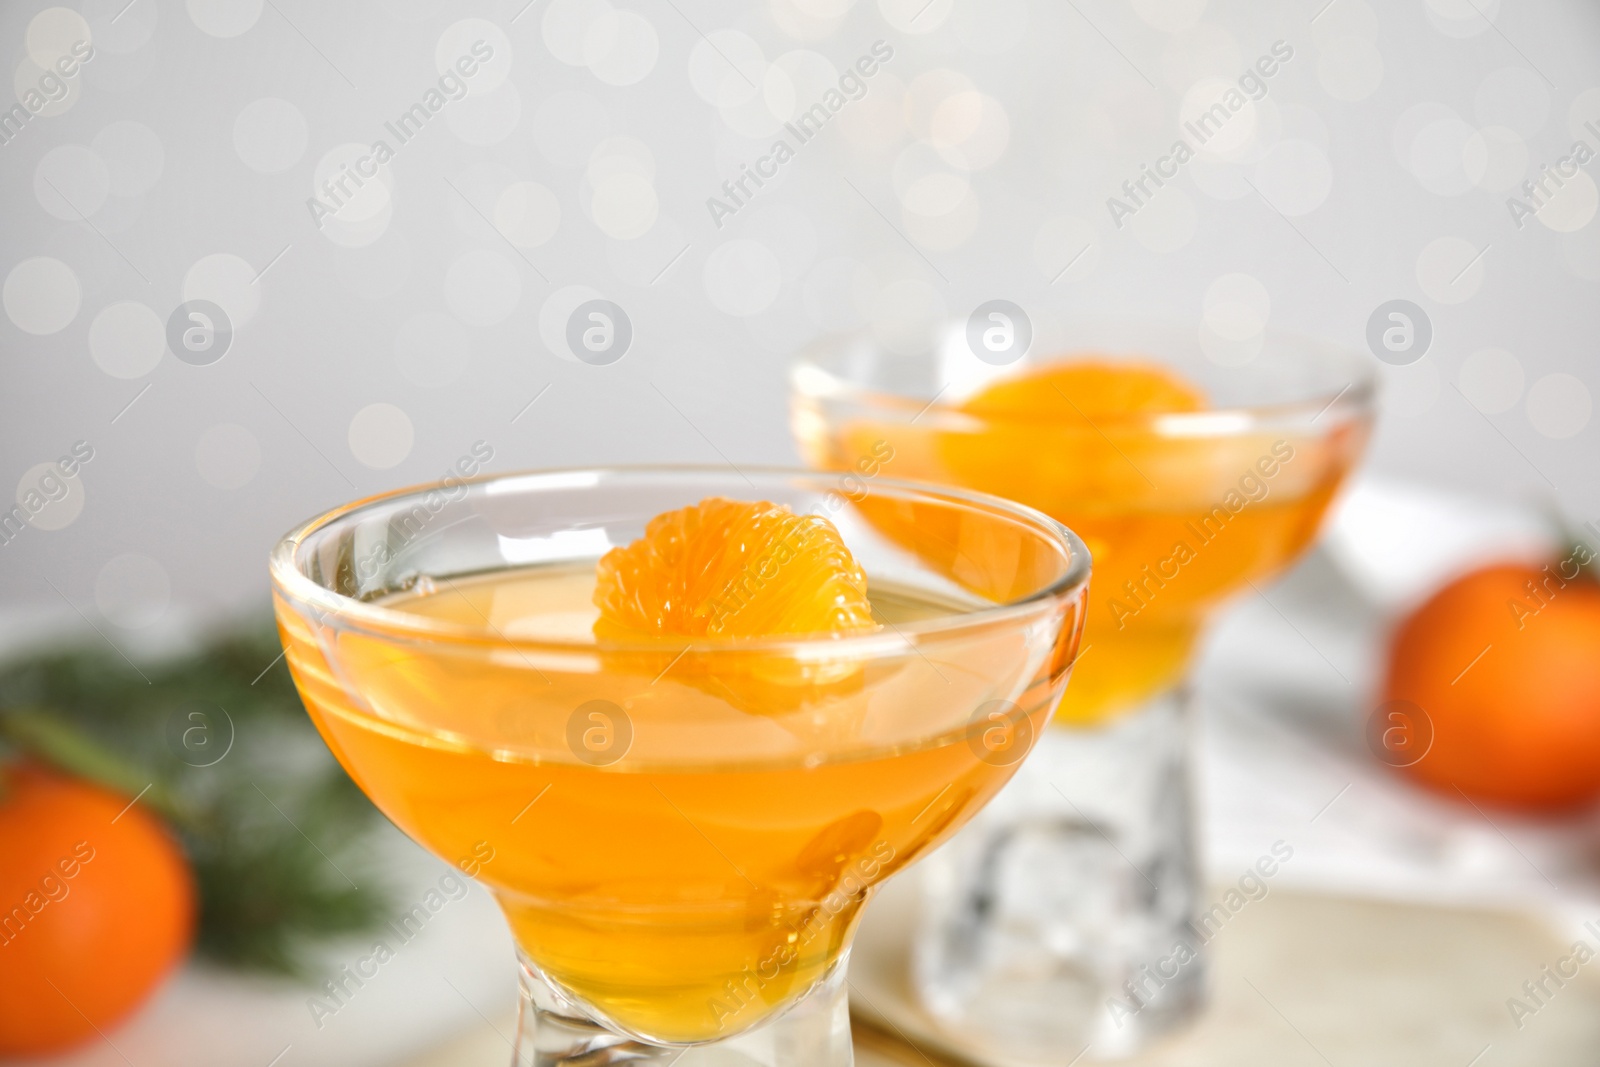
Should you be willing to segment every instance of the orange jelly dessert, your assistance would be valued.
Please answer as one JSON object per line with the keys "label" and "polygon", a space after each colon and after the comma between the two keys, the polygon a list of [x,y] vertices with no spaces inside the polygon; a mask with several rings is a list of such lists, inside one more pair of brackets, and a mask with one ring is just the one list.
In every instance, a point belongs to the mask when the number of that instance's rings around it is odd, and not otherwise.
{"label": "orange jelly dessert", "polygon": [[[1172,686],[1182,675],[1206,612],[1226,596],[1281,569],[1306,547],[1359,447],[1358,429],[1328,435],[1252,422],[1247,412],[1209,411],[1202,393],[1161,365],[1085,356],[1047,363],[998,380],[932,418],[892,422],[864,416],[832,425],[803,411],[797,423],[805,456],[816,468],[846,470],[886,442],[895,457],[885,468],[895,477],[960,485],[1032,505],[1078,532],[1092,551],[1095,569],[1081,657],[1057,715],[1063,722],[1100,722]],[[899,533],[879,523],[886,535],[899,539]]]}
{"label": "orange jelly dessert", "polygon": [[641,537],[594,560],[524,566],[420,583],[377,600],[383,608],[444,625],[458,637],[426,640],[373,623],[322,627],[280,598],[277,611],[290,665],[313,718],[342,764],[395,824],[440,856],[467,861],[499,899],[526,960],[541,976],[628,1032],[664,1042],[706,1041],[739,1033],[799,1000],[837,964],[871,887],[953,833],[1016,769],[975,741],[972,710],[1009,700],[1029,738],[1041,731],[1060,690],[1078,631],[1074,616],[1053,649],[1013,624],[979,622],[919,648],[890,630],[973,609],[917,588],[868,580],[831,520],[773,505],[712,498],[653,518]]}

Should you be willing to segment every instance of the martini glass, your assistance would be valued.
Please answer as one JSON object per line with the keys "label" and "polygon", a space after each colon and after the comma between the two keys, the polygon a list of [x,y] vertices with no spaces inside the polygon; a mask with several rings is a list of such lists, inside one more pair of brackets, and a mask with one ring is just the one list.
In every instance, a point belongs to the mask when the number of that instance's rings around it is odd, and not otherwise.
{"label": "martini glass", "polygon": [[[949,324],[917,344],[889,348],[867,333],[825,340],[800,358],[793,372],[793,425],[802,453],[814,468],[850,471],[876,447],[887,474],[978,489],[1030,504],[1080,532],[1093,554],[1096,574],[1079,666],[1037,756],[1004,794],[926,866],[925,905],[913,953],[913,981],[924,1007],[955,1042],[1033,1061],[1060,1062],[1092,1042],[1096,1055],[1126,1054],[1191,1017],[1203,1001],[1206,926],[1199,913],[1186,736],[1188,663],[1209,613],[1234,593],[1251,594],[1301,554],[1366,439],[1372,417],[1373,375],[1367,358],[1323,342],[1270,332],[1256,345],[1205,343],[1196,329],[1130,321],[1079,321],[1062,331],[1069,343],[999,367],[973,353],[964,324]],[[1209,404],[1204,411],[1113,417],[982,418],[963,411],[962,401],[992,381],[1038,364],[1075,358],[1160,364],[1201,389]]]}
{"label": "martini glass", "polygon": [[[650,468],[522,473],[394,492],[343,506],[292,531],[271,554],[276,612],[290,667],[311,716],[342,765],[392,821],[426,848],[484,881],[504,909],[523,965],[517,1064],[832,1067],[851,1063],[845,966],[859,911],[878,884],[951,835],[1007,781],[1035,742],[1065,685],[1080,635],[1090,562],[1083,544],[1060,523],[1021,505],[955,489],[813,473]],[[596,641],[592,600],[598,556],[640,537],[652,516],[714,496],[772,501],[831,518],[867,574],[878,631],[844,635]],[[883,537],[875,520],[935,528],[957,545]],[[782,560],[757,560],[741,579],[745,593],[775,579]]]}

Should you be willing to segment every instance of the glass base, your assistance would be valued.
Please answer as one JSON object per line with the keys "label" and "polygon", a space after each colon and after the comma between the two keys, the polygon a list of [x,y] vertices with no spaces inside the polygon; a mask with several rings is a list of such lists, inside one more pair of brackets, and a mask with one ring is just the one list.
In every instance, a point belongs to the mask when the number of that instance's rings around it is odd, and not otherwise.
{"label": "glass base", "polygon": [[925,901],[913,953],[913,982],[924,1006],[944,1028],[978,1045],[1020,1060],[1063,1063],[1088,1047],[1094,1058],[1126,1056],[1191,1019],[1204,1003],[1206,961],[1203,943],[1190,925],[1200,895],[1194,842],[1185,693],[1168,692],[1098,728],[1052,725],[1013,781],[966,828],[924,863]]}
{"label": "glass base", "polygon": [[522,960],[521,999],[513,1067],[599,1067],[616,1064],[657,1065],[677,1067],[854,1067],[846,982],[847,952],[810,993],[782,1014],[743,1033],[717,1041],[691,1045],[664,1045],[641,1040],[621,1033],[593,1019],[581,1006],[545,981],[526,960]]}

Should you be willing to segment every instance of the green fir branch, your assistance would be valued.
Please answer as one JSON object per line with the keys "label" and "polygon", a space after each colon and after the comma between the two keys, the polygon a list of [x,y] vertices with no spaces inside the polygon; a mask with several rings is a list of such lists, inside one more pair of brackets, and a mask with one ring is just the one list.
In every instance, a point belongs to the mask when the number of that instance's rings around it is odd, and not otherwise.
{"label": "green fir branch", "polygon": [[167,821],[184,843],[202,898],[198,949],[225,965],[289,975],[308,974],[316,941],[375,930],[389,909],[391,895],[373,868],[371,850],[377,812],[331,757],[310,723],[283,662],[276,632],[271,626],[254,626],[221,635],[191,653],[139,666],[143,677],[111,651],[89,646],[33,654],[0,666],[0,738],[6,748],[133,797],[149,786],[141,801]]}

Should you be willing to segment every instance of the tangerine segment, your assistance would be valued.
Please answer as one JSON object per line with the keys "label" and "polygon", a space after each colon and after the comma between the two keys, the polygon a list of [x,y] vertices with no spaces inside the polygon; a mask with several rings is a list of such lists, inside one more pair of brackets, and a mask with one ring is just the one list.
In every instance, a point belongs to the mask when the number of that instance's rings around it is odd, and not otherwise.
{"label": "tangerine segment", "polygon": [[1083,506],[1153,507],[1208,480],[1201,452],[1158,432],[1150,420],[1157,415],[1194,412],[1206,406],[1199,391],[1161,367],[1146,363],[1090,357],[1055,362],[993,383],[963,402],[958,411],[972,417],[972,424],[938,434],[939,461],[955,482],[1028,503],[1051,513]]}
{"label": "tangerine segment", "polygon": [[1159,365],[1087,358],[1048,364],[1030,372],[1002,379],[964,401],[960,410],[978,417],[1050,422],[1058,427],[1064,420],[1082,422],[1108,417],[1200,411],[1206,404],[1200,392]]}
{"label": "tangerine segment", "polygon": [[746,636],[875,630],[863,572],[830,520],[820,515],[797,515],[787,506],[764,501],[752,503],[712,497],[690,506],[658,515],[648,523],[644,537],[610,551],[599,561],[594,601],[601,614],[594,628],[597,637],[658,636]]}

